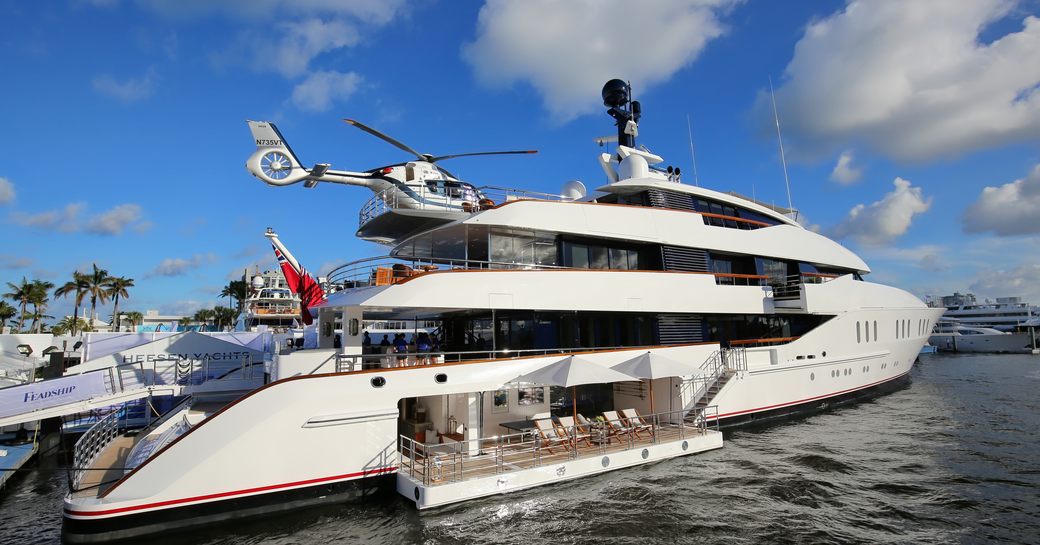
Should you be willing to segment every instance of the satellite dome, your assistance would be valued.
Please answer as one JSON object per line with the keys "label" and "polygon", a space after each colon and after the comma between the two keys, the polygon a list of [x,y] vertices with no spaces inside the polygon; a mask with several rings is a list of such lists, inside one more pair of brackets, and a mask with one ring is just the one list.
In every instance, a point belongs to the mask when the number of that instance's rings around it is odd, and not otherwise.
{"label": "satellite dome", "polygon": [[260,289],[265,286],[265,282],[262,276],[258,274],[253,277],[251,281],[251,284],[254,289]]}

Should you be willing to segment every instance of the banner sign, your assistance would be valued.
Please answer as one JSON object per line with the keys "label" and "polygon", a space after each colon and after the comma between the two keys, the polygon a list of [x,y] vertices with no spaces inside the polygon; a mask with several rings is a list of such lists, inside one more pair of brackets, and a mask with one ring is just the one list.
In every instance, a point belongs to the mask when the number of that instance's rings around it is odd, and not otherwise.
{"label": "banner sign", "polygon": [[0,418],[58,406],[88,399],[109,393],[105,387],[105,372],[94,372],[77,375],[73,375],[39,382],[0,389]]}

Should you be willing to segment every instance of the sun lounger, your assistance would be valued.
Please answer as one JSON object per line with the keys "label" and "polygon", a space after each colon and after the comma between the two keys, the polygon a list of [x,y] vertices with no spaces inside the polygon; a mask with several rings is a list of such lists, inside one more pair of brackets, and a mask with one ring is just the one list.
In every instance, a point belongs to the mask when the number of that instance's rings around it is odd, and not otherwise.
{"label": "sun lounger", "polygon": [[560,425],[565,433],[571,441],[572,445],[579,441],[584,441],[589,447],[593,446],[589,440],[590,434],[588,430],[580,425],[576,425],[573,417],[567,416],[562,416],[558,418]]}
{"label": "sun lounger", "polygon": [[547,418],[534,421],[540,443],[538,448],[544,448],[551,454],[553,453],[552,446],[567,446],[570,442],[569,438],[562,434],[550,418]]}
{"label": "sun lounger", "polygon": [[639,432],[646,432],[652,434],[653,426],[644,420],[634,408],[629,409],[622,409],[621,414],[627,422],[628,426],[636,436],[642,438]]}
{"label": "sun lounger", "polygon": [[620,417],[616,411],[604,411],[603,415],[607,422],[609,437],[622,437],[620,436],[630,434],[631,429],[624,420]]}

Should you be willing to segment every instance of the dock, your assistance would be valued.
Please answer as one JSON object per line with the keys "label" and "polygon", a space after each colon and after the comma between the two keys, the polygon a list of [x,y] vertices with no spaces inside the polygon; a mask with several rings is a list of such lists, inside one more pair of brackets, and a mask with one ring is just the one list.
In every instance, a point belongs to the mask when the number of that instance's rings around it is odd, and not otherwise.
{"label": "dock", "polygon": [[9,479],[24,465],[35,455],[38,450],[38,443],[32,442],[15,445],[0,445],[0,490],[4,487]]}

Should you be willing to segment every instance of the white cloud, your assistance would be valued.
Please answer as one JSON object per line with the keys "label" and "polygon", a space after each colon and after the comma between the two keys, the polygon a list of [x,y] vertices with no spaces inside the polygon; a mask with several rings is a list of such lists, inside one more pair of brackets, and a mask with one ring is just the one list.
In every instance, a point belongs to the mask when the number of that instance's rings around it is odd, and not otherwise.
{"label": "white cloud", "polygon": [[160,15],[172,18],[194,18],[215,15],[219,15],[234,19],[256,21],[262,23],[294,16],[330,15],[348,16],[369,24],[381,25],[387,23],[402,10],[404,0],[225,0],[217,2],[209,0],[140,0],[141,4]]}
{"label": "white cloud", "polygon": [[354,72],[342,73],[331,71],[320,71],[311,74],[293,89],[291,100],[301,110],[318,112],[330,109],[334,103],[348,99],[356,90],[364,78]]}
{"label": "white cloud", "polygon": [[120,235],[128,226],[137,222],[141,219],[141,207],[136,204],[123,204],[114,207],[107,211],[93,216],[86,221],[83,230],[88,233],[102,235]]}
{"label": "white cloud", "polygon": [[85,203],[71,203],[60,209],[31,214],[20,212],[12,212],[8,220],[18,225],[67,233],[80,232],[105,236],[121,235],[126,228],[131,227],[136,231],[141,232],[151,227],[151,223],[141,220],[141,207],[136,204],[126,204],[118,205],[106,211],[84,218],[82,217],[87,207]]}
{"label": "white cloud", "polygon": [[635,94],[643,93],[655,84],[668,80],[674,73],[693,62],[709,41],[724,33],[719,15],[735,3],[731,0],[642,1],[634,4],[628,0],[589,0],[562,2],[551,0],[488,0],[479,12],[476,41],[464,45],[463,56],[473,67],[479,80],[488,86],[505,86],[518,82],[527,82],[540,93],[548,110],[562,121],[597,109],[602,85],[611,78],[631,80]]}
{"label": "white cloud", "polygon": [[193,316],[198,310],[208,307],[206,303],[194,300],[179,300],[172,303],[161,305],[159,309],[161,315],[178,316]]}
{"label": "white cloud", "polygon": [[123,102],[130,102],[139,101],[149,97],[154,91],[157,81],[157,76],[154,69],[149,68],[142,77],[132,77],[122,81],[118,80],[109,74],[97,76],[92,80],[93,89],[98,93]]}
{"label": "white cloud", "polygon": [[920,246],[903,248],[897,247],[868,247],[861,252],[861,256],[869,262],[882,261],[894,264],[907,265],[931,272],[947,271],[951,266],[944,256],[949,255],[950,251],[946,246],[931,244],[918,245]]}
{"label": "white cloud", "polygon": [[860,180],[863,170],[852,165],[854,158],[853,154],[850,149],[841,153],[836,164],[831,173],[830,180],[834,181],[842,185],[850,185]]}
{"label": "white cloud", "polygon": [[83,203],[72,203],[59,210],[48,211],[32,214],[28,214],[20,212],[15,212],[10,215],[10,221],[21,226],[64,232],[74,232],[79,230],[80,215],[87,206]]}
{"label": "white cloud", "polygon": [[14,184],[4,177],[0,177],[0,204],[5,204],[9,203],[15,199],[16,193],[14,186]]}
{"label": "white cloud", "polygon": [[[785,70],[785,84],[776,91],[776,100],[795,154],[816,158],[852,141],[864,141],[883,153],[901,159],[923,160],[1040,137],[1040,18],[1025,17],[1022,28],[984,44],[979,34],[1010,13],[1014,3],[1006,0],[975,0],[971,2],[882,0],[856,1],[835,15],[810,24],[795,48],[793,57]],[[760,119],[771,119],[768,93],[762,92],[756,104]]]}
{"label": "white cloud", "polygon": [[931,199],[924,198],[920,187],[913,187],[909,181],[897,177],[893,182],[894,190],[888,193],[880,200],[868,205],[859,204],[851,209],[846,219],[830,230],[830,235],[836,238],[849,237],[865,245],[883,245],[893,241],[905,233],[909,228],[915,215],[927,211],[931,204]]}
{"label": "white cloud", "polygon": [[1022,296],[1025,300],[1034,302],[1040,299],[1040,285],[1037,281],[1040,276],[1040,263],[1026,263],[1009,270],[991,269],[980,271],[976,276],[975,281],[969,286],[973,293],[980,297]]}
{"label": "white cloud", "polygon": [[219,259],[213,254],[196,254],[190,258],[168,258],[164,259],[153,269],[145,274],[145,278],[158,277],[167,277],[180,276],[206,265],[216,262]]}
{"label": "white cloud", "polygon": [[35,262],[31,259],[15,255],[3,254],[0,257],[0,269],[22,269],[31,267]]}
{"label": "white cloud", "polygon": [[[306,19],[276,24],[274,34],[263,30],[264,38],[257,34],[252,35],[248,40],[253,53],[254,65],[259,71],[276,72],[287,78],[297,77],[307,72],[310,62],[319,55],[340,48],[355,45],[359,39],[359,34],[355,27],[345,21],[337,19],[326,21],[316,18]],[[280,38],[273,39],[274,35]]]}
{"label": "white cloud", "polygon": [[998,235],[1005,236],[1040,233],[1040,163],[1023,179],[1019,179],[997,187],[985,187],[977,200],[966,210],[962,219],[965,232],[976,233],[991,231]]}

